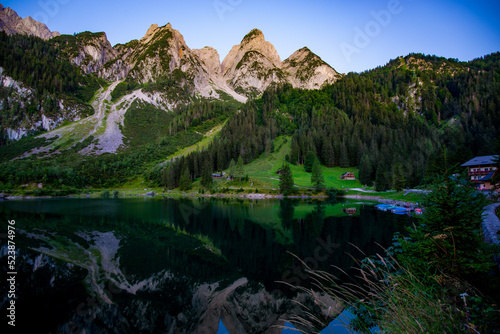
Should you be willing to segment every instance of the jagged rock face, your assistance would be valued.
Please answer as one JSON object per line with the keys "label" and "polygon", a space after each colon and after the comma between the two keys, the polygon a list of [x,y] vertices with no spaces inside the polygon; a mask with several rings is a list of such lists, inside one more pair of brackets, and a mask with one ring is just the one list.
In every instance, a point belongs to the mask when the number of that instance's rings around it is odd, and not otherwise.
{"label": "jagged rock face", "polygon": [[221,68],[220,57],[217,51],[213,48],[208,46],[201,49],[193,49],[192,51],[198,56],[201,61],[203,67],[212,77],[221,75]]}
{"label": "jagged rock face", "polygon": [[211,71],[216,77],[216,67],[213,62],[209,61],[209,57],[205,57],[208,65],[200,58],[199,54],[206,55],[206,50],[199,52],[191,50],[187,45],[182,35],[169,24],[160,28],[155,24],[150,27],[144,37],[139,41],[130,58],[134,64],[133,68],[128,75],[135,81],[142,83],[163,81],[167,79],[173,79],[176,83],[187,89],[194,94],[199,94],[205,97],[216,95],[214,88],[211,84]]}
{"label": "jagged rock face", "polygon": [[294,53],[282,63],[282,70],[287,74],[287,78],[294,88],[309,89],[319,89],[325,84],[333,84],[341,75],[326,63],[322,59],[312,52],[306,47],[304,47]]}
{"label": "jagged rock face", "polygon": [[[22,19],[11,8],[4,8],[0,3],[0,29],[9,34],[23,33],[48,39],[64,52],[72,63],[80,67],[85,74],[95,74],[99,77],[115,83],[124,80],[139,84],[148,84],[148,94],[154,97],[155,101],[169,108],[182,103],[189,103],[191,95],[212,99],[226,99],[228,95],[240,102],[246,102],[248,96],[259,96],[272,83],[290,83],[295,87],[307,89],[319,89],[326,83],[332,83],[340,76],[335,70],[306,48],[301,49],[283,62],[272,44],[265,40],[263,33],[255,28],[243,38],[240,44],[234,46],[221,64],[220,57],[217,51],[209,46],[194,51],[188,47],[182,35],[169,24],[159,27],[156,23],[150,26],[143,38],[123,44],[111,45],[104,32],[97,33],[85,32],[75,35],[61,35],[48,29],[45,24],[35,21],[30,17]],[[17,139],[34,129],[52,130],[64,119],[77,120],[81,106],[64,107],[65,102],[59,101],[61,111],[64,116],[60,119],[51,119],[50,115],[42,119],[34,119],[13,128],[8,138]],[[144,95],[139,90],[131,95]]]}
{"label": "jagged rock face", "polygon": [[[93,73],[97,73],[99,77],[112,81],[121,80],[127,75],[130,68],[127,63],[122,60],[126,58],[126,51],[121,53],[113,48],[107,38],[105,32],[94,33],[88,32],[84,32],[74,36],[68,35],[63,35],[54,39],[54,43],[66,53],[70,57],[71,62],[82,68],[83,72],[87,74]],[[116,57],[120,54],[120,58]]]}
{"label": "jagged rock face", "polygon": [[284,76],[281,70],[281,61],[279,56],[273,45],[265,40],[263,33],[259,29],[255,29],[245,36],[240,44],[233,47],[222,63],[222,72],[224,77],[233,89],[249,93],[261,93],[273,82],[285,82]]}
{"label": "jagged rock face", "polygon": [[[13,113],[12,119],[8,119],[9,125],[1,124],[4,129],[9,140],[18,140],[30,134],[41,130],[50,131],[61,125],[65,121],[77,121],[81,119],[81,115],[85,113],[85,107],[77,103],[65,101],[61,99],[57,99],[58,111],[49,115],[42,105],[40,112],[34,113],[27,113],[23,116]],[[20,108],[25,108],[31,104],[35,95],[35,90],[23,84],[4,74],[4,69],[0,66],[0,86],[9,89],[9,96],[4,99],[0,104],[0,110],[4,110],[6,101],[11,106],[18,104]],[[45,98],[54,98],[47,95]]]}
{"label": "jagged rock face", "polygon": [[245,61],[244,57],[246,53],[251,51],[260,53],[262,56],[266,57],[271,64],[276,67],[281,67],[281,61],[279,56],[273,45],[265,40],[263,33],[259,29],[254,29],[244,37],[240,44],[233,47],[222,63],[222,69],[224,77],[233,77],[238,65],[242,60]]}
{"label": "jagged rock face", "polygon": [[136,48],[133,52],[132,59],[135,64],[130,74],[136,81],[145,83],[151,81],[157,81],[162,79],[165,75],[171,73],[174,69],[179,69],[185,73],[195,71],[193,62],[196,62],[190,49],[186,44],[182,35],[169,24],[160,28],[155,24],[150,27],[145,35],[139,42]]}
{"label": "jagged rock face", "polygon": [[[153,23],[142,38],[128,43],[111,46],[104,33],[94,34],[87,32],[73,36],[61,36],[55,41],[71,40],[71,46],[64,47],[64,42],[60,44],[70,56],[71,61],[81,67],[85,73],[96,73],[99,77],[112,81],[126,79],[140,83],[164,82],[173,79],[177,85],[186,89],[191,93],[207,98],[220,98],[220,91],[224,92],[241,102],[246,102],[246,96],[259,96],[271,83],[290,83],[295,87],[306,89],[319,89],[324,83],[332,83],[340,76],[337,72],[308,49],[304,48],[296,52],[283,63],[274,46],[266,40],[261,30],[255,29],[245,36],[239,45],[235,45],[221,63],[219,54],[215,49],[208,47],[193,50],[188,47],[182,35],[169,24],[161,27]],[[164,101],[168,100],[166,95]]]}
{"label": "jagged rock face", "polygon": [[46,25],[40,22],[36,21],[30,17],[24,18],[19,17],[17,13],[9,7],[5,8],[0,3],[0,30],[5,31],[8,35],[13,34],[24,34],[36,36],[41,38],[47,40],[60,35],[60,32],[52,32],[48,29]]}

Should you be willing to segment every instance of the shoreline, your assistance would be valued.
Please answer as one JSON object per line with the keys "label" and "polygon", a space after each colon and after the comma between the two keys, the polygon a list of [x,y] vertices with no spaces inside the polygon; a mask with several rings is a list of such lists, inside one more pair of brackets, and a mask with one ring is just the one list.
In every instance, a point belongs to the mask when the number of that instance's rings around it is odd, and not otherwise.
{"label": "shoreline", "polygon": [[[325,195],[301,195],[285,196],[281,194],[250,193],[248,194],[227,194],[223,193],[211,194],[189,193],[163,193],[151,191],[152,192],[123,195],[116,197],[117,198],[144,197],[183,198],[233,198],[259,200],[260,199],[319,199],[323,200],[329,197]],[[366,200],[375,202],[413,208],[417,208],[417,203],[388,199],[377,196],[355,195],[344,195],[337,198],[345,199]],[[81,194],[58,196],[30,196],[0,194],[0,200],[27,200],[38,199],[61,198],[101,198],[98,193],[94,193],[92,197],[86,194]],[[111,196],[110,198],[115,198]]]}
{"label": "shoreline", "polygon": [[399,201],[400,200],[387,199],[379,197],[374,196],[356,195],[345,195],[341,197],[343,198],[350,199],[357,199],[374,201],[379,202],[383,204],[389,204],[404,207],[408,207],[413,209],[418,208],[418,203]]}
{"label": "shoreline", "polygon": [[[254,193],[246,194],[225,194],[221,193],[215,194],[208,194],[190,193],[180,194],[156,193],[152,194],[148,193],[144,193],[140,194],[131,194],[114,197],[111,196],[106,198],[120,198],[143,197],[183,198],[228,198],[251,199],[286,199],[284,198],[293,199],[327,199],[329,196],[323,195],[310,196],[308,195],[284,196],[280,194],[275,195],[273,194],[258,194]],[[33,196],[13,195],[11,196],[7,195],[0,197],[0,200],[25,200],[40,199],[63,198],[103,198],[98,195],[92,196],[77,194],[79,195],[51,196]]]}

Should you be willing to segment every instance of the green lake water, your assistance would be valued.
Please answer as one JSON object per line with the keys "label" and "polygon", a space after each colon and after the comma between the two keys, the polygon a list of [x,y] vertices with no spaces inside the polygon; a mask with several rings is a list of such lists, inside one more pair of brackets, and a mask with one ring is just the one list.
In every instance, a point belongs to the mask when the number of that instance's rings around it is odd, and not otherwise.
{"label": "green lake water", "polygon": [[[212,199],[187,199],[132,198],[128,199],[43,199],[0,202],[2,248],[1,257],[2,272],[7,273],[7,221],[16,220],[16,330],[37,328],[37,333],[191,333],[217,333],[221,321],[230,333],[282,333],[281,327],[290,316],[306,314],[297,302],[321,312],[310,296],[287,286],[284,282],[297,286],[311,286],[309,278],[296,256],[313,268],[332,271],[332,266],[337,266],[348,272],[355,262],[351,256],[363,258],[356,247],[369,256],[381,251],[379,244],[388,247],[395,232],[404,230],[411,218],[375,210],[373,204],[345,202],[334,204],[313,201]],[[2,297],[7,295],[7,285],[2,284]],[[334,319],[333,311],[325,317],[325,322]],[[7,301],[5,297],[1,304],[4,310]],[[332,301],[333,310],[338,306]]]}

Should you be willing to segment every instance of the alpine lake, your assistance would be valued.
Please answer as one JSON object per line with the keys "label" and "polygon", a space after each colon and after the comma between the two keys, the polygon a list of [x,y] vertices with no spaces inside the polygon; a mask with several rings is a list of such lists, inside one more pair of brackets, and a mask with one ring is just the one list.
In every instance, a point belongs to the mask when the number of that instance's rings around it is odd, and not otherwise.
{"label": "alpine lake", "polygon": [[[294,316],[307,317],[307,308],[320,315],[329,323],[343,310],[340,304],[315,289],[303,263],[314,269],[336,273],[334,266],[351,275],[355,260],[384,251],[381,247],[390,247],[395,232],[404,231],[414,218],[375,210],[374,203],[341,201],[333,204],[327,201],[266,199],[262,200],[207,198],[174,199],[164,198],[135,197],[131,198],[94,199],[62,198],[0,201],[1,231],[1,264],[3,273],[11,272],[7,266],[9,221],[15,228],[15,255],[16,330],[34,330],[38,333],[288,333],[289,319]],[[3,279],[1,296],[7,296],[8,286]],[[301,291],[297,286],[308,287],[312,294]],[[1,308],[6,310],[8,301],[4,298]],[[317,299],[330,306],[326,310]],[[307,332],[308,328],[296,327]]]}

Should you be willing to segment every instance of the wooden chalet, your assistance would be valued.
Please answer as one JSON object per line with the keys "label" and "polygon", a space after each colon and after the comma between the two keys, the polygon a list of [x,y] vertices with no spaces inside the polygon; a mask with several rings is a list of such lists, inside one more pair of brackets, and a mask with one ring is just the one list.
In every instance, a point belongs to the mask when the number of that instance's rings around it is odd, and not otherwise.
{"label": "wooden chalet", "polygon": [[492,190],[493,186],[491,180],[498,171],[496,165],[497,160],[499,156],[497,155],[491,155],[489,156],[482,156],[476,157],[461,165],[463,167],[467,167],[469,176],[471,182],[476,183],[477,188],[480,190]]}
{"label": "wooden chalet", "polygon": [[344,208],[343,211],[344,212],[348,214],[348,215],[352,215],[356,214],[357,210],[357,208]]}
{"label": "wooden chalet", "polygon": [[343,180],[354,180],[356,179],[353,173],[349,172],[348,172],[344,174],[339,177]]}

